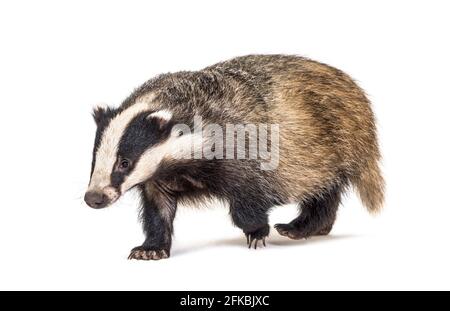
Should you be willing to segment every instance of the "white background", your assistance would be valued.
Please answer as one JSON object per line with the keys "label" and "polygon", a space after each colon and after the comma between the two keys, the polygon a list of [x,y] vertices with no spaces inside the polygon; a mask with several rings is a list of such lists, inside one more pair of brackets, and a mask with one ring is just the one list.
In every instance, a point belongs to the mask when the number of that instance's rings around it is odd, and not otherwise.
{"label": "white background", "polygon": [[[227,290],[256,289],[289,290],[312,289],[450,289],[449,207],[449,75],[450,71],[449,20],[450,7],[447,1],[228,1],[122,1],[2,1],[0,5],[0,121],[1,148],[0,157],[0,289],[117,289],[178,290],[219,289]],[[385,211],[377,217],[370,216],[351,192],[344,201],[331,236],[303,241],[292,241],[279,236],[273,229],[266,249],[248,250],[240,230],[233,227],[225,208],[180,208],[175,222],[175,238],[171,259],[155,262],[126,261],[129,250],[142,242],[143,236],[137,218],[137,198],[131,192],[109,209],[92,210],[81,200],[88,180],[95,127],[90,115],[92,106],[100,102],[118,105],[135,87],[158,73],[182,70],[195,70],[222,60],[250,53],[283,53],[304,55],[335,66],[351,74],[369,94],[378,120],[387,189]],[[280,207],[271,214],[271,223],[290,221],[295,215],[295,207]]]}

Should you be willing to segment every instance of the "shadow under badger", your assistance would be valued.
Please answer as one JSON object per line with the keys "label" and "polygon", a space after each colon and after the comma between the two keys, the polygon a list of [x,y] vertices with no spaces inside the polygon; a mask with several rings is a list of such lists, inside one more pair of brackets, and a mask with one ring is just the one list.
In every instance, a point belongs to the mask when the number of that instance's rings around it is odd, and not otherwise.
{"label": "shadow under badger", "polygon": [[[278,224],[274,226],[281,235],[294,239],[327,234],[331,231],[342,194],[350,185],[354,186],[367,210],[377,212],[382,206],[384,184],[378,165],[380,157],[373,114],[368,100],[362,91],[348,75],[332,67],[297,56],[269,55],[253,55],[232,59],[195,72],[183,72],[161,75],[148,81],[132,93],[119,108],[95,108],[93,113],[97,126],[90,182],[84,199],[92,208],[103,208],[116,201],[123,193],[132,188],[139,189],[142,199],[141,217],[146,238],[143,244],[133,249],[129,258],[149,260],[169,257],[175,213],[179,202],[198,202],[214,197],[228,202],[233,223],[244,231],[249,247],[264,244],[269,233],[268,212],[273,206],[296,202],[299,206],[299,216],[287,224]],[[189,157],[197,151],[192,145],[201,145],[209,138],[196,135],[194,129],[196,116],[202,117],[203,125],[216,124],[225,128],[226,124],[279,124],[277,147],[269,140],[270,149],[278,147],[279,158],[275,169],[261,170],[261,159],[237,159]],[[177,127],[180,123],[192,130],[191,134],[179,133]]]}

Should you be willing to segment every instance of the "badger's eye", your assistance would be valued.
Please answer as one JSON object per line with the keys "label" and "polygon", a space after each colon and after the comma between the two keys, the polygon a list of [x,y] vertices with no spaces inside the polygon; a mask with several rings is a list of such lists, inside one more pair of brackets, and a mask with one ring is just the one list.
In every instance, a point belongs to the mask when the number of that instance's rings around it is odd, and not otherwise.
{"label": "badger's eye", "polygon": [[129,168],[130,164],[129,160],[125,159],[123,159],[120,161],[119,168],[120,169],[124,170]]}

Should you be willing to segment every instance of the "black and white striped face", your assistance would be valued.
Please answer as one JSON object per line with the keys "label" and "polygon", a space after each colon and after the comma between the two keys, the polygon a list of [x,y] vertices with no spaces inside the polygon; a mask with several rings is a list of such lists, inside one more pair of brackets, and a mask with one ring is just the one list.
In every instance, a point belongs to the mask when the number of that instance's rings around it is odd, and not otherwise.
{"label": "black and white striped face", "polygon": [[131,188],[149,179],[161,161],[166,155],[171,153],[171,146],[175,145],[171,136],[172,116],[170,112],[165,110],[153,111],[147,103],[137,103],[123,110],[96,108],[93,113],[97,126],[97,130],[93,155],[90,183],[85,196],[86,203],[93,208],[103,208],[114,202],[125,192]]}

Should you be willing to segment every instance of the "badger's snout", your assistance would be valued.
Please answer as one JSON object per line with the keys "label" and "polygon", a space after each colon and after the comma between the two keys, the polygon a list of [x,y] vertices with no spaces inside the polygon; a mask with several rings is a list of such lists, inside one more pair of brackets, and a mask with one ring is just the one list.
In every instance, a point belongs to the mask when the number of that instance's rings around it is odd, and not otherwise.
{"label": "badger's snout", "polygon": [[88,206],[89,206],[96,209],[105,207],[111,202],[108,198],[105,193],[96,191],[87,191],[85,195],[84,199]]}
{"label": "badger's snout", "polygon": [[107,206],[115,202],[121,196],[118,190],[111,186],[109,186],[102,189],[98,190],[98,188],[91,188],[87,190],[84,196],[84,200],[86,204],[93,208],[102,208]]}
{"label": "badger's snout", "polygon": [[88,190],[85,195],[84,199],[85,201],[90,207],[98,209],[103,208],[114,202],[118,199],[120,195],[119,192],[113,187],[109,186],[107,187],[106,187],[102,190]]}

